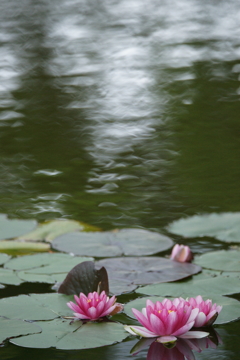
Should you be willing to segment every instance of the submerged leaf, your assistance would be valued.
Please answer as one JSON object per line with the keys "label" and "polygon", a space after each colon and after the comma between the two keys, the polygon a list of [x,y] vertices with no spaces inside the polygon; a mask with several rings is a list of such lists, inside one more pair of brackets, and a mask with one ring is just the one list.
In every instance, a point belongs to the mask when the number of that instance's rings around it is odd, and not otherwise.
{"label": "submerged leaf", "polygon": [[64,235],[60,236],[53,240],[52,247],[60,251],[81,255],[101,257],[107,257],[125,255],[132,255],[136,256],[141,255],[151,255],[169,249],[173,243],[171,239],[163,235],[153,232],[140,229],[125,229],[109,232],[87,232],[89,233],[80,232],[68,233]]}
{"label": "submerged leaf", "polygon": [[41,243],[23,242],[12,240],[8,240],[10,241],[0,241],[0,252],[8,253],[9,254],[13,255],[24,254],[34,252],[46,252],[50,250],[50,246],[49,244]]}
{"label": "submerged leaf", "polygon": [[74,231],[99,231],[99,228],[74,220],[54,220],[41,224],[39,224],[37,228],[32,232],[22,236],[18,239],[21,239],[25,241],[40,241],[44,240],[50,242],[58,236],[67,233]]}
{"label": "submerged leaf", "polygon": [[99,293],[104,290],[107,294],[109,293],[108,276],[105,268],[103,267],[96,271],[94,262],[90,261],[86,261],[77,265],[70,271],[58,290],[59,293],[67,294],[67,295],[84,293],[86,295],[91,292],[98,291]]}

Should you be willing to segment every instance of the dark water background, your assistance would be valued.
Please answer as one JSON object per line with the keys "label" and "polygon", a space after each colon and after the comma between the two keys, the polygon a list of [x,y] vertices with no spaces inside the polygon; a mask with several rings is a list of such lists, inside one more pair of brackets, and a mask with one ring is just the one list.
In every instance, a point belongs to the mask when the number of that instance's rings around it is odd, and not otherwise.
{"label": "dark water background", "polygon": [[[199,213],[240,211],[240,26],[240,3],[236,0],[162,0],[104,0],[100,2],[89,0],[7,0],[0,3],[0,212],[15,218],[34,218],[41,221],[59,218],[71,218],[92,224],[105,229],[137,227],[163,232],[168,223],[181,217]],[[114,359],[130,358],[129,350],[133,344],[128,342],[100,349],[74,352],[68,351],[22,349],[11,345],[0,349],[3,359],[83,359],[87,358]],[[239,360],[239,322],[219,327],[224,343],[216,350],[197,355],[197,359]],[[209,238],[188,242],[196,252],[225,248],[224,244]],[[144,353],[138,358],[145,359]]]}

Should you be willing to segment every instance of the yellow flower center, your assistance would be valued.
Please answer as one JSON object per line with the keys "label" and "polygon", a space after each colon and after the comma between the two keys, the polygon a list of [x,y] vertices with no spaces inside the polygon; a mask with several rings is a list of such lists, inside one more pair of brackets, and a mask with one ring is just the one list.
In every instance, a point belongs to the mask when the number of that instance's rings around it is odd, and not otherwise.
{"label": "yellow flower center", "polygon": [[91,301],[91,299],[89,299],[88,298],[87,303],[90,303]]}

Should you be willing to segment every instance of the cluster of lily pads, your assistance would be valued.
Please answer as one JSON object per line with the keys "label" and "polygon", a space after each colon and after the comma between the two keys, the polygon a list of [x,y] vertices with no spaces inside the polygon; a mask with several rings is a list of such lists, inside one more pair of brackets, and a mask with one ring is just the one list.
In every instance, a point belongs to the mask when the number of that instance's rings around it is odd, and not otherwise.
{"label": "cluster of lily pads", "polygon": [[[164,336],[149,326],[142,317],[149,306],[153,309],[153,304],[164,303],[164,298],[168,298],[168,308],[163,318],[156,316],[165,324],[172,323],[176,309],[169,308],[169,300],[176,308],[176,295],[187,307],[186,300],[189,296],[196,299],[199,294],[205,299],[210,299],[223,308],[215,323],[221,324],[238,319],[240,312],[240,302],[227,296],[240,292],[239,249],[214,251],[195,257],[194,263],[180,262],[183,254],[178,258],[172,259],[148,255],[156,255],[171,248],[174,242],[168,237],[154,232],[138,229],[127,229],[103,232],[96,228],[74,221],[54,221],[39,225],[33,220],[9,220],[3,214],[0,218],[0,275],[1,287],[20,284],[24,282],[35,283],[45,283],[54,285],[59,291],[43,294],[29,294],[0,299],[0,343],[6,340],[23,347],[42,348],[55,347],[59,349],[83,349],[107,345],[121,341],[131,334],[143,335],[132,311],[133,307],[138,320],[142,320],[143,327],[158,337]],[[223,230],[225,214],[210,214],[210,218],[214,215],[214,219],[195,217],[174,222],[168,226],[168,231],[183,236],[197,236],[197,226],[202,229],[204,220],[214,223],[215,230],[218,216],[221,235],[216,235],[223,241],[223,231],[227,234],[228,242],[230,230]],[[75,297],[76,307],[83,303],[78,294],[83,293],[88,301],[95,291],[95,302],[104,299],[102,316],[97,317],[105,321],[89,321],[83,320],[73,321],[73,308],[69,308],[66,304],[72,305]],[[105,311],[116,305],[108,294],[117,295],[133,293],[140,294],[138,298],[124,305],[124,309],[119,305],[120,314],[114,314],[107,320]],[[151,337],[132,350],[134,354],[143,347],[151,345],[149,350],[163,352],[162,344],[155,345],[154,339]],[[177,341],[174,351],[185,348],[187,354],[189,346],[182,339]],[[226,223],[230,221],[231,226],[237,228],[240,215],[233,214],[234,219],[231,223],[228,213]],[[208,224],[208,232],[198,236],[214,236]],[[194,231],[194,235],[191,235],[187,222]],[[183,229],[187,229],[187,235],[182,233]],[[195,348],[203,346],[195,343]],[[157,309],[161,315],[163,309]],[[111,306],[106,310],[107,303]],[[96,309],[93,314],[99,314]],[[102,292],[102,299],[98,298]],[[173,330],[171,336],[175,336]]]}

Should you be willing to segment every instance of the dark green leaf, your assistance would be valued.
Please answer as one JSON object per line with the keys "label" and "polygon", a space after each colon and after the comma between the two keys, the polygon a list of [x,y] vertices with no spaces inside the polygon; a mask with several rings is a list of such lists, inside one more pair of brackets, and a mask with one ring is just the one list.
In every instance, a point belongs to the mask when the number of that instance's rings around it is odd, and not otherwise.
{"label": "dark green leaf", "polygon": [[67,295],[83,293],[86,295],[91,292],[100,290],[100,292],[104,290],[107,294],[109,293],[108,276],[105,268],[103,266],[100,270],[96,270],[94,262],[89,261],[85,261],[77,265],[70,271],[58,290],[59,293],[67,294]]}

